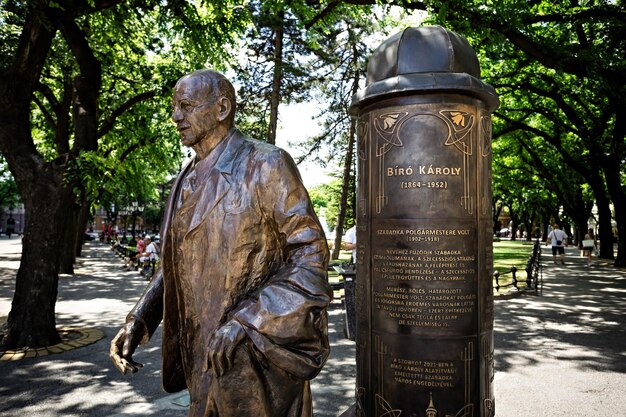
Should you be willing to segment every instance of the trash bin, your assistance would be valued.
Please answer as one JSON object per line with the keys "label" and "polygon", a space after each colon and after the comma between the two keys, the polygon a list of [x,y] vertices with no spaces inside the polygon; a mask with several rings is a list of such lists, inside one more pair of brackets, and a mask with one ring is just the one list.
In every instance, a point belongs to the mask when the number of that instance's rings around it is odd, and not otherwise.
{"label": "trash bin", "polygon": [[335,266],[334,268],[343,278],[344,295],[342,299],[342,303],[344,308],[344,336],[348,339],[354,341],[355,339],[356,323],[356,311],[355,290],[356,268],[356,264],[345,264],[341,266]]}

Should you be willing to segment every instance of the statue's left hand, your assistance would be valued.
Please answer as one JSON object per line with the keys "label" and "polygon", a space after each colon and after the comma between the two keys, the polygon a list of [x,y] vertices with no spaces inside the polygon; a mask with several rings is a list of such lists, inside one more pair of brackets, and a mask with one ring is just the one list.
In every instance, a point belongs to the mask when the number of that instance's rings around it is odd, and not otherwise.
{"label": "statue's left hand", "polygon": [[232,365],[235,349],[244,339],[246,334],[241,324],[234,320],[231,320],[223,326],[216,330],[213,334],[208,344],[207,361],[207,366],[212,368],[215,373],[218,377],[223,375]]}

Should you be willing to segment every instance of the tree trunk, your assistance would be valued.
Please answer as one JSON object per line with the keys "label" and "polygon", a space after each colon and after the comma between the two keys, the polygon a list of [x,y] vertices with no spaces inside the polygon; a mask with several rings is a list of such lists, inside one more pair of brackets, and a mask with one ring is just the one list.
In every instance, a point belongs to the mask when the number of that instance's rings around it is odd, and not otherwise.
{"label": "tree trunk", "polygon": [[69,217],[61,204],[62,187],[59,172],[50,168],[47,175],[40,176],[36,184],[30,190],[32,194],[23,196],[24,205],[26,210],[26,221],[24,233],[21,263],[16,278],[16,287],[10,313],[8,319],[8,330],[5,342],[5,348],[18,348],[27,346],[33,348],[52,345],[60,342],[60,338],[56,330],[55,309],[57,294],[59,262],[59,249],[62,245],[62,230],[64,219]]}
{"label": "tree trunk", "polygon": [[572,244],[576,243],[580,247],[582,247],[582,241],[584,237],[587,232],[589,215],[586,211],[582,210],[574,213],[571,217],[574,222],[574,235],[571,241]]}
{"label": "tree trunk", "polygon": [[[74,56],[80,68],[80,74],[73,79],[72,108],[72,117],[74,128],[74,145],[72,149],[72,155],[78,157],[81,152],[98,150],[98,99],[101,82],[101,64],[94,55],[86,39],[86,35],[81,30],[72,18],[64,17],[61,23],[60,29]],[[64,204],[72,214],[71,218],[66,221],[66,227],[63,231],[64,236],[60,269],[60,273],[74,274],[74,264],[76,260],[76,255],[82,246],[85,224],[81,222],[83,208],[81,204],[77,204],[73,190],[69,187],[64,196]],[[72,180],[79,182],[78,178]],[[77,184],[81,189],[81,184]]]}
{"label": "tree trunk", "polygon": [[136,235],[136,228],[137,216],[137,212],[133,211],[132,216],[131,214],[132,222],[131,231],[131,235],[133,239]]}
{"label": "tree trunk", "polygon": [[616,218],[618,239],[617,252],[617,256],[614,263],[614,266],[619,267],[626,267],[626,251],[625,238],[623,238],[626,234],[626,225],[623,217],[619,218],[618,216],[626,216],[626,213],[622,212],[618,214],[618,210],[616,208]]}
{"label": "tree trunk", "polygon": [[532,241],[532,236],[533,220],[531,219],[525,222],[526,233],[526,237],[525,240],[528,241]]}
{"label": "tree trunk", "polygon": [[[617,267],[622,267],[626,266],[626,248],[624,241],[626,238],[626,198],[621,181],[620,161],[614,157],[610,157],[608,163],[603,164],[603,169],[605,176],[608,190],[610,194],[614,209],[615,220],[617,224],[618,244],[617,256],[613,265]],[[612,244],[610,250],[613,251]]]}
{"label": "tree trunk", "polygon": [[[348,133],[348,138],[343,175],[343,179],[337,223],[335,230],[335,242],[332,254],[332,259],[338,259],[341,247],[343,232],[343,227],[347,210],[349,192],[352,181],[352,168],[354,156],[354,151],[356,140],[356,123],[355,119],[350,119],[350,125]],[[354,78],[351,90],[352,96],[358,91],[360,80],[360,72],[358,68],[358,64],[359,54],[354,40],[352,46],[351,66],[354,70]],[[356,221],[356,210],[355,213],[355,223]]]}
{"label": "tree trunk", "polygon": [[615,267],[626,267],[626,189],[623,183],[623,177],[624,159],[626,156],[626,121],[623,116],[626,109],[626,102],[622,91],[612,88],[610,91],[609,101],[614,112],[615,118],[615,124],[613,129],[611,149],[609,154],[605,156],[602,166],[608,189],[614,208],[615,220],[617,224],[618,245],[617,250],[617,256],[614,263]]}
{"label": "tree trunk", "polygon": [[65,196],[61,204],[70,213],[65,220],[65,227],[62,231],[63,237],[59,250],[60,254],[60,266],[59,273],[64,274],[74,274],[74,266],[77,257],[80,257],[82,252],[82,246],[84,242],[84,234],[89,216],[89,204],[85,203],[79,206],[75,203],[75,194],[70,190],[64,189]]}
{"label": "tree trunk", "polygon": [[564,193],[567,197],[563,202],[565,211],[567,212],[574,223],[574,231],[569,240],[569,244],[576,244],[580,247],[583,247],[581,242],[587,232],[588,221],[590,216],[590,208],[585,204],[582,191],[582,181],[574,187],[570,187],[571,189]]}
{"label": "tree trunk", "polygon": [[7,324],[7,333],[3,343],[6,348],[37,347],[55,344],[60,341],[56,328],[54,309],[56,302],[58,278],[58,251],[60,235],[57,226],[59,207],[58,201],[61,179],[57,163],[45,164],[34,146],[30,129],[30,105],[35,86],[38,81],[53,38],[56,32],[57,19],[42,20],[36,12],[27,17],[12,67],[0,76],[0,147],[18,186],[26,212],[21,262],[16,278],[15,292]]}
{"label": "tree trunk", "polygon": [[281,86],[283,63],[283,39],[284,35],[283,22],[283,13],[280,13],[278,17],[279,23],[275,29],[274,50],[274,65],[272,87],[270,102],[270,112],[269,129],[267,142],[271,144],[275,144],[276,140],[278,113],[278,109],[281,99]]}
{"label": "tree trunk", "polygon": [[82,257],[82,247],[85,241],[85,233],[89,219],[90,209],[89,203],[83,203],[80,208],[77,223],[78,224],[76,238],[76,246],[75,257]]}
{"label": "tree trunk", "polygon": [[605,191],[604,183],[600,177],[598,172],[595,172],[588,180],[596,201],[596,205],[598,212],[598,229],[597,236],[600,243],[600,247],[599,258],[614,259],[613,242],[614,237],[613,234],[611,220],[612,217],[610,207],[610,201]]}
{"label": "tree trunk", "polygon": [[493,227],[493,235],[497,235],[502,228],[502,226],[499,220],[500,215],[504,206],[500,204],[496,204],[498,203],[494,200],[492,203]]}
{"label": "tree trunk", "polygon": [[341,192],[339,209],[337,219],[337,224],[335,230],[335,240],[332,255],[332,259],[338,259],[341,247],[342,239],[344,230],[343,227],[347,211],[348,201],[352,175],[352,164],[354,152],[354,148],[356,133],[355,129],[356,123],[354,119],[352,119],[350,125],[343,174],[343,179]]}
{"label": "tree trunk", "polygon": [[510,240],[513,241],[517,240],[516,236],[519,224],[521,223],[521,221],[517,216],[511,207],[509,207],[509,212],[511,219],[511,223]]}
{"label": "tree trunk", "polygon": [[549,229],[550,217],[548,213],[545,213],[542,217],[542,229],[541,234],[542,238],[542,242],[546,242],[547,241],[547,237],[549,233],[548,230]]}
{"label": "tree trunk", "polygon": [[77,224],[77,220],[79,213],[79,208],[75,203],[74,199],[75,197],[72,191],[65,189],[60,197],[63,201],[62,205],[68,213],[67,218],[64,222],[66,226],[60,230],[61,237],[60,246],[58,247],[59,255],[59,273],[74,275],[74,265],[76,258],[76,248]]}
{"label": "tree trunk", "polygon": [[[47,2],[37,1],[30,4],[18,45],[10,67],[0,75],[0,147],[18,186],[26,212],[21,262],[16,279],[16,287],[11,310],[9,314],[7,334],[3,342],[9,348],[49,346],[60,341],[56,328],[55,311],[61,248],[68,242],[75,242],[76,232],[71,239],[66,239],[64,233],[76,219],[67,212],[74,202],[71,185],[65,188],[63,180],[70,160],[84,150],[97,150],[97,99],[101,83],[100,64],[93,54],[84,34],[74,20],[77,15],[76,7],[69,11],[56,5],[49,6]],[[73,99],[73,123],[75,134],[72,154],[68,154],[69,146],[58,143],[59,157],[51,162],[45,162],[35,146],[30,129],[30,106],[35,88],[41,77],[42,69],[59,26],[81,69],[81,76],[74,81],[75,93]],[[117,0],[98,4],[99,9],[112,7],[121,1]],[[67,125],[59,123],[57,133],[57,140],[66,131]]]}

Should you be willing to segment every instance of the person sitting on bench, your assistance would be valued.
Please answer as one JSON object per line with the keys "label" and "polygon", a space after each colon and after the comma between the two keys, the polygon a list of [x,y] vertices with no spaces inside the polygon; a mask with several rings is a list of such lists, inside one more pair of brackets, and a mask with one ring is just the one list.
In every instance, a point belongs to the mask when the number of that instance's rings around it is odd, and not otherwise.
{"label": "person sitting on bench", "polygon": [[149,269],[149,262],[158,260],[158,247],[156,243],[152,241],[151,237],[148,235],[144,239],[146,246],[145,251],[140,254],[139,260],[139,264],[143,266],[146,270],[146,263]]}

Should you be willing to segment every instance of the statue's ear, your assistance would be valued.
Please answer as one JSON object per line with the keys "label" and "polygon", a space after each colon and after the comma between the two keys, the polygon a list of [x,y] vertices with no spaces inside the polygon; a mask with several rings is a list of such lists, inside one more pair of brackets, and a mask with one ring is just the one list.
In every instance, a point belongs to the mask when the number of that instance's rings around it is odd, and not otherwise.
{"label": "statue's ear", "polygon": [[218,107],[218,111],[217,118],[219,121],[223,121],[227,119],[230,115],[233,110],[233,108],[231,100],[223,96],[218,98],[217,103]]}

